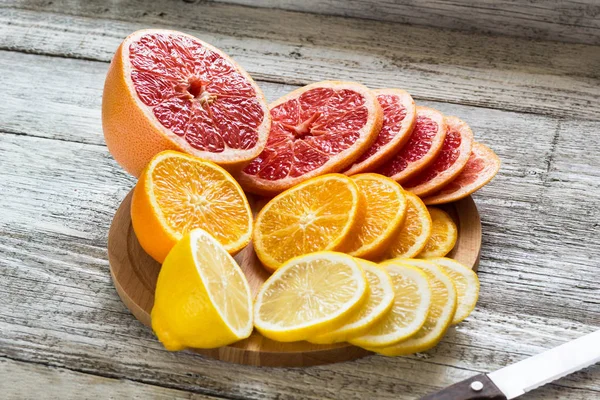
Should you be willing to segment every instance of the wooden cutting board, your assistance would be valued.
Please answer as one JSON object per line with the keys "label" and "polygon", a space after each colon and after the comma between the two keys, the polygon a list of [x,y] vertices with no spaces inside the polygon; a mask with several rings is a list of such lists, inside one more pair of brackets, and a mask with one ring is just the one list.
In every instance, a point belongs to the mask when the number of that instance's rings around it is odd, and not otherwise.
{"label": "wooden cutting board", "polygon": [[[154,300],[154,293],[160,265],[142,250],[133,230],[130,214],[132,192],[130,192],[120,205],[111,224],[108,240],[108,253],[111,273],[116,290],[124,303],[137,319],[147,326],[151,326],[150,313]],[[255,332],[247,339],[219,349],[193,349],[193,351],[220,360],[249,365],[291,367],[318,365],[356,359],[372,353],[346,343],[330,345],[318,345],[305,342],[281,343],[266,338]],[[463,200],[440,207],[450,214],[457,224],[458,230],[458,239],[454,249],[448,256],[476,269],[478,264],[481,244],[481,225],[477,207],[470,196]],[[238,254],[235,258],[245,273],[252,291],[256,294],[263,282],[268,278],[269,274],[262,266],[250,244]],[[260,202],[250,201],[252,205]]]}

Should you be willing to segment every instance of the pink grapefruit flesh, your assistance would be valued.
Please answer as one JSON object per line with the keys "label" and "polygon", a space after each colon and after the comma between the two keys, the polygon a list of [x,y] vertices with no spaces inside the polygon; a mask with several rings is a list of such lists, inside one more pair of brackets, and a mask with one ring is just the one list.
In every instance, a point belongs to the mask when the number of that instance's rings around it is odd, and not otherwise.
{"label": "pink grapefruit flesh", "polygon": [[257,156],[264,148],[270,126],[270,118],[266,101],[258,86],[246,72],[222,51],[194,37],[180,32],[165,30],[143,30],[130,35],[122,44],[114,58],[107,76],[103,99],[103,126],[108,147],[119,162],[124,162],[126,169],[137,176],[141,168],[158,152],[168,149],[183,151],[223,165],[243,165]]}
{"label": "pink grapefruit flesh", "polygon": [[416,122],[416,109],[414,101],[410,95],[406,91],[398,89],[380,89],[373,90],[382,109],[383,113],[383,125],[376,140],[371,147],[358,158],[356,162],[347,169],[343,174],[350,175],[371,171],[380,166],[391,158],[408,140]]}
{"label": "pink grapefruit flesh", "polygon": [[446,123],[442,114],[436,110],[426,107],[416,106],[417,117],[415,126],[406,145],[390,160],[384,164],[376,171],[393,179],[400,183],[402,183],[414,176],[430,165],[441,150],[447,131]]}
{"label": "pink grapefruit flesh", "polygon": [[435,161],[416,176],[404,182],[403,187],[407,190],[412,192],[418,196],[423,197],[436,192],[443,187],[457,176],[465,166],[470,156],[473,142],[473,135],[471,130],[467,124],[458,118],[446,116],[445,119],[448,129],[442,148]]}
{"label": "pink grapefruit flesh", "polygon": [[445,186],[438,192],[431,196],[424,198],[423,201],[426,205],[433,205],[446,203],[456,201],[468,196],[478,190],[490,181],[496,175],[500,168],[500,159],[490,148],[480,143],[474,142],[472,148],[471,154],[466,165],[458,176],[452,181]]}
{"label": "pink grapefruit flesh", "polygon": [[359,83],[326,81],[309,85],[294,91],[271,104],[270,109],[272,124],[268,140],[265,149],[258,157],[246,166],[237,177],[243,188],[250,192],[267,195],[276,194],[312,177],[342,170],[357,159],[375,140],[381,128],[383,116],[380,106],[374,94],[367,88]]}

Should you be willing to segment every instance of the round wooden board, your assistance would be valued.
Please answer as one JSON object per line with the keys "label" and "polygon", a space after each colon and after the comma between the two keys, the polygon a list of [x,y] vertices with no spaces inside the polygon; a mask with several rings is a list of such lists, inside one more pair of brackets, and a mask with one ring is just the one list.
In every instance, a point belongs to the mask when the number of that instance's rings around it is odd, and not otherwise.
{"label": "round wooden board", "polygon": [[[130,215],[130,208],[132,193],[131,191],[118,208],[111,225],[108,240],[108,253],[111,273],[115,287],[121,299],[137,319],[147,326],[151,326],[150,313],[153,305],[155,287],[160,267],[141,247],[133,230]],[[260,366],[298,367],[324,364],[352,360],[372,353],[345,343],[332,345],[317,345],[306,342],[282,343],[268,339],[255,332],[249,338],[229,346],[211,350],[192,349],[199,353],[220,360],[237,363]],[[441,207],[451,215],[458,227],[458,240],[455,247],[448,256],[476,269],[478,264],[481,241],[481,226],[478,211],[471,197]],[[235,257],[247,277],[254,295],[269,275],[262,266],[250,244]]]}

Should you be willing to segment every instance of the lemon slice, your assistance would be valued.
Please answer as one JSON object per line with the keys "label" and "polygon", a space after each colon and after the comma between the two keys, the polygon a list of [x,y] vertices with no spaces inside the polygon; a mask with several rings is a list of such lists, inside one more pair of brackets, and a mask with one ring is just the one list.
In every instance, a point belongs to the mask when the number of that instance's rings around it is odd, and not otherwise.
{"label": "lemon slice", "polygon": [[352,314],[360,309],[368,294],[368,283],[364,272],[355,259],[342,253],[323,251],[297,257],[290,260],[273,273],[262,286],[255,300],[254,317],[255,326],[263,336],[282,342],[305,340],[311,337],[335,330],[345,324]]}
{"label": "lemon slice", "polygon": [[189,347],[194,348],[213,348],[227,345],[250,336],[253,328],[252,319],[252,298],[248,283],[242,271],[235,261],[219,242],[202,229],[198,228],[189,232],[171,249],[162,266],[157,281],[154,305],[151,313],[152,327],[158,338],[168,350],[175,351]]}
{"label": "lemon slice", "polygon": [[476,273],[471,269],[452,259],[443,257],[437,257],[426,260],[434,263],[442,269],[452,280],[456,288],[458,297],[457,299],[458,303],[456,312],[452,324],[455,325],[467,318],[474,309],[478,299],[480,283]]}
{"label": "lemon slice", "polygon": [[419,269],[394,260],[390,260],[380,264],[391,277],[395,295],[392,307],[388,313],[368,331],[365,335],[347,340],[352,344],[367,348],[389,346],[412,336],[422,327],[428,314],[431,302],[431,292],[427,276]]}
{"label": "lemon slice", "polygon": [[309,339],[310,342],[320,344],[327,344],[347,341],[349,338],[359,336],[364,334],[388,312],[392,306],[394,297],[394,291],[390,277],[383,269],[378,267],[377,264],[361,259],[356,259],[364,270],[369,286],[368,296],[362,307],[343,326],[336,330]]}
{"label": "lemon slice", "polygon": [[445,334],[453,319],[457,306],[457,294],[453,283],[449,276],[444,273],[441,268],[430,262],[422,260],[408,259],[403,259],[398,261],[400,261],[418,268],[422,270],[428,276],[432,294],[431,306],[426,321],[420,330],[414,335],[408,339],[391,346],[382,348],[373,348],[369,350],[388,356],[394,356],[405,355],[428,350],[438,344]]}

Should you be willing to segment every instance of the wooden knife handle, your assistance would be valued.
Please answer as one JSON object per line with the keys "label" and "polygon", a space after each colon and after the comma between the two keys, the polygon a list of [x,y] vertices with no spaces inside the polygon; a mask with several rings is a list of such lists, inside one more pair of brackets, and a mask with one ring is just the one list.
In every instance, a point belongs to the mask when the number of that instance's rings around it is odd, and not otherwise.
{"label": "wooden knife handle", "polygon": [[504,400],[508,400],[505,396],[489,378],[484,374],[480,374],[450,386],[436,393],[431,394],[421,398],[421,400]]}

